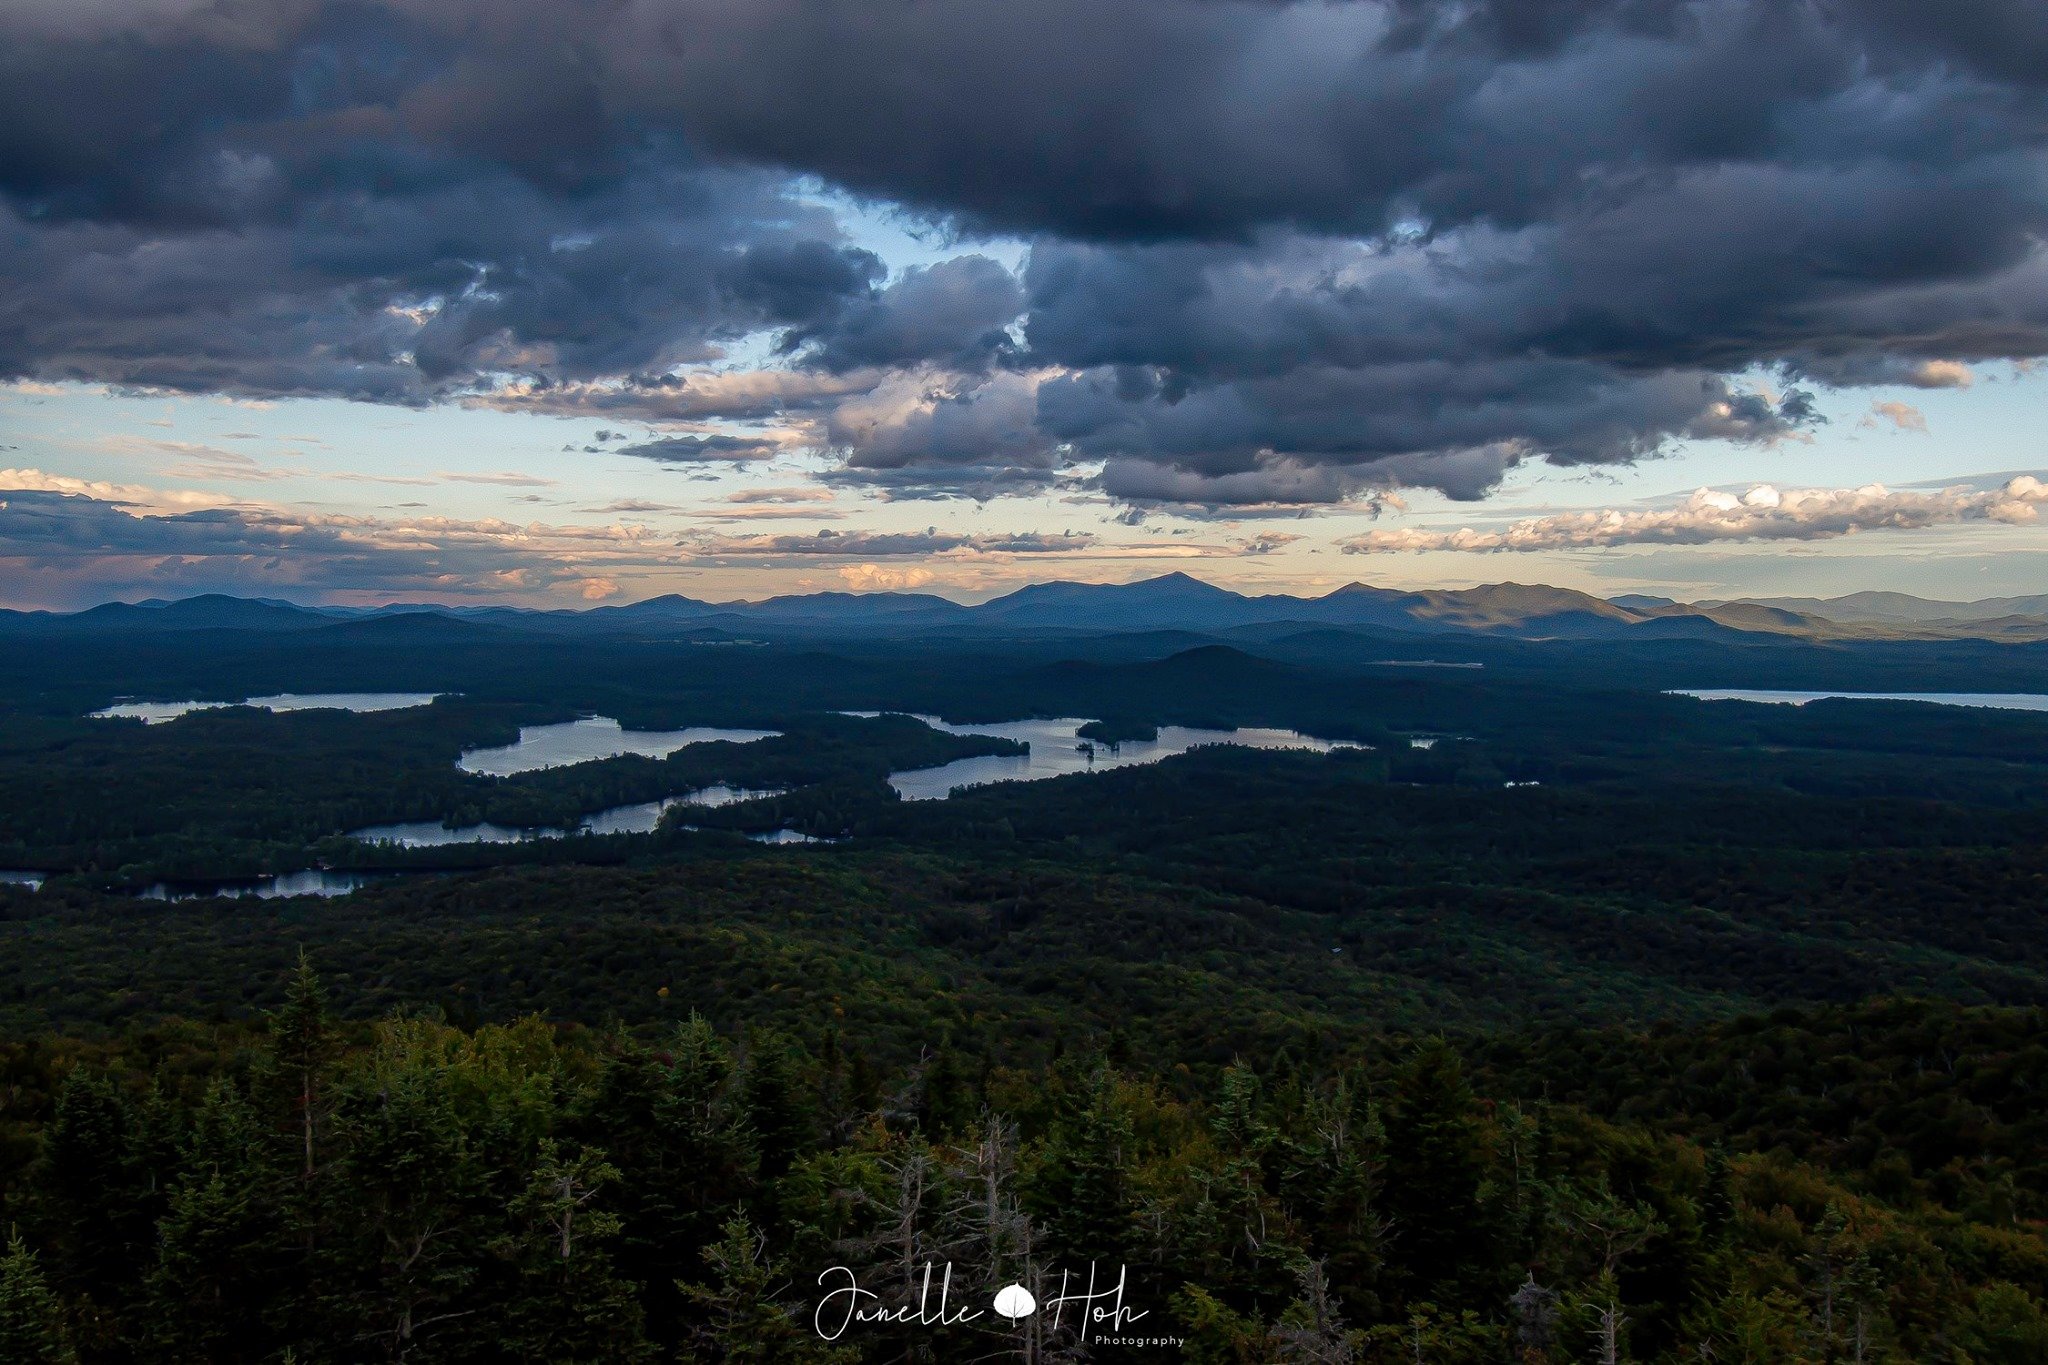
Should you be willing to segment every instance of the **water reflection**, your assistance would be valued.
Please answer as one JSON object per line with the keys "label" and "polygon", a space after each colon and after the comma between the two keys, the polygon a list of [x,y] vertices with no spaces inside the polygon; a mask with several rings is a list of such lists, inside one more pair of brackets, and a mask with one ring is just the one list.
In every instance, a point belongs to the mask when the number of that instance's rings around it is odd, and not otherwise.
{"label": "water reflection", "polygon": [[30,891],[39,891],[46,879],[46,874],[36,871],[12,870],[0,870],[0,885],[16,885]]}
{"label": "water reflection", "polygon": [[944,799],[961,788],[995,782],[1044,780],[1066,774],[1153,763],[1205,744],[1227,744],[1258,749],[1293,749],[1321,752],[1365,746],[1347,742],[1322,740],[1287,729],[1247,728],[1224,730],[1162,725],[1153,740],[1127,740],[1117,744],[1081,740],[1077,730],[1088,722],[1075,718],[1033,719],[983,724],[955,725],[920,714],[916,718],[947,733],[997,736],[1030,744],[1028,755],[968,757],[936,768],[891,773],[889,783],[904,800]]}
{"label": "water reflection", "polygon": [[672,731],[628,731],[615,718],[587,717],[571,722],[521,728],[519,740],[515,744],[464,752],[457,765],[467,772],[503,776],[631,754],[660,758],[694,744],[716,741],[747,742],[774,737],[781,732],[701,727]]}
{"label": "water reflection", "polygon": [[1940,705],[2030,711],[2048,711],[2048,694],[1922,692],[1918,693],[1881,693],[1760,689],[1671,689],[1666,695],[1681,695],[1703,700],[1736,700],[1763,703],[1802,705],[1812,701],[1828,699],[1891,701],[1914,701]]}
{"label": "water reflection", "polygon": [[653,833],[658,827],[662,816],[672,807],[684,805],[700,808],[715,808],[750,800],[781,795],[785,789],[748,789],[717,785],[698,790],[679,797],[615,807],[585,818],[579,827],[579,832],[595,835]]}
{"label": "water reflection", "polygon": [[[664,813],[675,806],[714,808],[781,794],[783,789],[747,789],[715,784],[680,796],[610,808],[585,817],[573,832],[592,835],[645,834],[655,832]],[[513,843],[566,836],[573,831],[551,827],[511,827],[489,823],[450,828],[436,821],[390,823],[352,831],[348,837],[368,843],[388,843],[407,848],[435,847],[464,844]]]}
{"label": "water reflection", "polygon": [[210,897],[253,897],[267,899],[306,896],[334,897],[349,894],[378,880],[376,875],[316,869],[302,871],[250,880],[201,883],[155,883],[138,893],[141,898],[165,901],[180,901]]}
{"label": "water reflection", "polygon": [[316,709],[336,709],[357,712],[373,712],[429,705],[439,693],[346,693],[284,694],[251,698],[238,702],[192,700],[172,702],[130,702],[117,704],[89,713],[90,718],[136,718],[150,725],[166,722],[193,711],[243,706],[282,712]]}
{"label": "water reflection", "polygon": [[524,842],[536,839],[565,837],[565,830],[549,828],[519,828],[486,823],[450,828],[438,821],[397,822],[349,832],[348,838],[368,843],[386,843],[406,848],[419,848],[466,844],[491,844]]}

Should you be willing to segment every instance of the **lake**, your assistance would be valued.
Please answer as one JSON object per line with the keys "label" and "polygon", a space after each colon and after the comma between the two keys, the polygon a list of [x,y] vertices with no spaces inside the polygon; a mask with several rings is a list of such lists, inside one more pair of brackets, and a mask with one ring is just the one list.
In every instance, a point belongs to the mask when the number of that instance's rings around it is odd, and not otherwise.
{"label": "lake", "polygon": [[328,897],[346,895],[379,879],[371,874],[311,869],[245,881],[184,884],[155,883],[138,894],[143,899],[178,901],[216,896],[233,897],[251,896],[264,899],[304,896]]}
{"label": "lake", "polygon": [[14,885],[23,887],[30,891],[39,891],[47,876],[41,872],[14,870],[0,870],[0,885]]}
{"label": "lake", "polygon": [[1888,701],[1910,701],[1941,705],[2029,711],[2048,711],[2048,695],[2019,693],[1880,693],[1754,689],[1671,689],[1666,695],[1682,695],[1704,700],[1734,700],[1774,704],[1802,705],[1816,700],[1833,699]]}
{"label": "lake", "polygon": [[335,709],[359,712],[373,712],[429,705],[439,693],[387,693],[282,694],[251,698],[238,702],[188,700],[175,702],[130,702],[117,704],[89,713],[90,718],[136,718],[149,725],[166,722],[193,711],[245,706],[279,712],[319,709]]}
{"label": "lake", "polygon": [[[661,800],[618,806],[586,816],[573,832],[593,835],[644,834],[654,832],[667,809],[680,805],[709,809],[782,793],[781,789],[751,790],[718,785]],[[487,823],[451,828],[433,820],[373,826],[350,832],[350,838],[373,843],[386,842],[410,848],[479,843],[511,843],[566,836],[571,831],[547,827],[519,828]]]}
{"label": "lake", "polygon": [[927,715],[914,717],[937,729],[956,734],[992,735],[1028,743],[1032,749],[1028,755],[973,757],[934,768],[893,773],[887,779],[903,800],[944,799],[960,788],[1002,781],[1038,781],[1073,773],[1153,763],[1202,745],[1227,744],[1259,749],[1291,749],[1323,752],[1363,745],[1317,739],[1292,730],[1251,728],[1222,730],[1160,725],[1156,740],[1126,741],[1114,749],[1098,741],[1088,753],[1077,731],[1087,721],[1073,718],[1034,719],[984,724],[953,725]]}
{"label": "lake", "polygon": [[631,754],[660,758],[694,744],[718,741],[743,743],[777,736],[781,732],[698,727],[674,731],[632,731],[623,729],[619,721],[606,717],[588,717],[570,722],[521,728],[519,741],[510,745],[464,752],[457,765],[465,771],[492,776],[505,776]]}

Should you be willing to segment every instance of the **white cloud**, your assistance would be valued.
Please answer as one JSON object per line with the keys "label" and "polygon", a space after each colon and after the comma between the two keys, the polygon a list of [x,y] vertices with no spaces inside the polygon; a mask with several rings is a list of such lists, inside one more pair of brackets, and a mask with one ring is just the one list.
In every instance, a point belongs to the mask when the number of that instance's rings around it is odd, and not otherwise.
{"label": "white cloud", "polygon": [[887,591],[919,588],[933,583],[937,577],[931,570],[915,567],[887,567],[870,562],[842,566],[838,571],[839,577],[856,591]]}
{"label": "white cloud", "polygon": [[162,515],[203,508],[216,508],[234,504],[238,500],[223,495],[183,489],[158,489],[140,485],[119,484],[48,473],[34,468],[0,469],[0,496],[11,490],[79,495],[120,505],[137,515]]}
{"label": "white cloud", "polygon": [[1560,514],[1522,520],[1500,531],[1403,529],[1374,531],[1340,542],[1345,553],[1395,553],[1411,551],[1516,552],[1607,547],[1634,544],[1699,544],[1742,541],[1808,541],[1829,539],[1871,530],[1909,530],[1965,522],[2034,523],[2048,497],[2048,485],[2031,475],[2020,475],[1989,491],[1962,486],[1930,492],[1896,490],[1875,484],[1856,489],[1782,489],[1760,484],[1739,495],[1702,488],[1674,508],[1629,510],[1612,509]]}

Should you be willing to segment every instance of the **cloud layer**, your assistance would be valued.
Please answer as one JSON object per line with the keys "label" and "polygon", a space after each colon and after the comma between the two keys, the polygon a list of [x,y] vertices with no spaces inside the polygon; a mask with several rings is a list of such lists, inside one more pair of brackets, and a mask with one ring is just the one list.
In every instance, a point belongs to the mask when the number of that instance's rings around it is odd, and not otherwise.
{"label": "cloud layer", "polygon": [[1962,522],[2035,523],[2048,496],[2048,485],[2033,476],[2016,476],[1997,489],[1982,491],[1961,487],[1931,492],[1893,490],[1877,484],[1855,489],[1782,489],[1760,484],[1739,495],[1702,488],[1673,508],[1590,511],[1526,519],[1499,531],[1401,529],[1377,530],[1339,542],[1345,553],[1376,554],[1425,551],[1520,552],[1599,548],[1637,544],[1678,545],[1760,541],[1816,541],[1876,530],[1913,530]]}
{"label": "cloud layer", "polygon": [[[2048,10],[2030,0],[1581,0],[1548,6],[1516,0],[929,0],[914,7],[797,0],[21,0],[0,17],[0,376],[251,396],[326,395],[401,404],[463,402],[659,425],[633,452],[668,461],[744,460],[800,445],[832,456],[843,482],[909,497],[1038,489],[1078,465],[1129,503],[1328,504],[1410,485],[1476,498],[1520,461],[1606,464],[1645,457],[1675,439],[1774,442],[1810,423],[1821,386],[1967,384],[1973,363],[2048,353]],[[966,242],[952,256],[894,274],[840,222],[822,185],[929,218]],[[989,232],[1028,244],[1019,270],[973,245]]]}
{"label": "cloud layer", "polygon": [[[841,531],[827,529],[805,534],[727,535],[703,531],[682,536],[625,519],[596,526],[432,516],[358,516],[308,513],[210,495],[89,482],[29,469],[0,470],[0,581],[6,582],[5,602],[47,600],[78,605],[120,596],[244,590],[259,581],[267,592],[323,598],[350,592],[392,598],[462,601],[575,597],[598,601],[619,594],[622,581],[672,579],[679,572],[706,566],[824,567],[863,587],[933,582],[932,571],[875,564],[921,561],[997,573],[1017,559],[1089,555],[1098,543],[1086,534]],[[628,514],[652,509],[638,504],[600,510]],[[775,512],[776,504],[759,501],[735,506]],[[783,489],[761,494],[809,497],[808,491]]]}

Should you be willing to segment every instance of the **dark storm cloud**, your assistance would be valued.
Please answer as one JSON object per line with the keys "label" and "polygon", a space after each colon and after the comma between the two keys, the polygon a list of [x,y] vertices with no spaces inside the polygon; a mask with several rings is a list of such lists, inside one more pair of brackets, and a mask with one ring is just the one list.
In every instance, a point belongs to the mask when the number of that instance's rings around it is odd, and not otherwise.
{"label": "dark storm cloud", "polygon": [[867,191],[965,215],[1006,230],[1101,238],[1237,237],[1272,223],[1370,235],[1401,220],[1539,222],[1565,206],[1628,190],[1647,172],[1745,162],[1826,165],[1852,151],[1933,161],[2006,149],[2044,76],[2011,52],[2041,52],[2043,24],[2026,0],[1965,0],[1936,7],[1898,0],[1822,5],[1794,0],[1294,4],[1131,0],[1110,7],[1081,0],[936,0],[913,6],[707,1],[636,8],[619,74],[633,98],[689,127],[700,143],[746,159],[803,167]]}
{"label": "dark storm cloud", "polygon": [[1002,265],[982,255],[965,255],[927,266],[916,266],[872,297],[846,303],[838,316],[823,321],[814,331],[792,328],[787,344],[790,350],[804,350],[806,359],[835,372],[864,367],[937,361],[962,369],[979,368],[1013,345],[1006,329],[1026,307],[1021,283]]}
{"label": "dark storm cloud", "polygon": [[[1071,460],[1101,461],[1100,489],[1135,501],[1328,503],[1411,483],[1477,497],[1522,459],[1611,463],[1650,455],[1675,438],[1775,441],[1813,421],[1815,386],[1967,383],[1967,362],[2048,355],[2048,8],[2033,0],[1395,0],[1308,4],[1269,0],[927,0],[914,6],[819,0],[256,0],[22,0],[0,22],[0,374],[246,394],[333,394],[384,402],[465,401],[650,423],[788,419],[843,459],[843,477],[904,495],[1045,484]],[[1022,276],[971,253],[888,277],[795,176],[1031,243]],[[678,372],[766,330],[784,358],[774,379]]]}
{"label": "dark storm cloud", "polygon": [[126,222],[36,222],[0,205],[0,256],[11,284],[0,320],[0,374],[260,396],[333,395],[378,401],[423,403],[502,373],[570,382],[715,358],[720,345],[757,327],[802,324],[820,307],[837,307],[833,284],[862,291],[880,266],[867,252],[797,236],[831,229],[813,213],[810,222],[763,177],[707,174],[681,184],[670,174],[585,199],[558,201],[502,171],[454,185],[400,195],[315,197],[293,221],[171,233]]}

